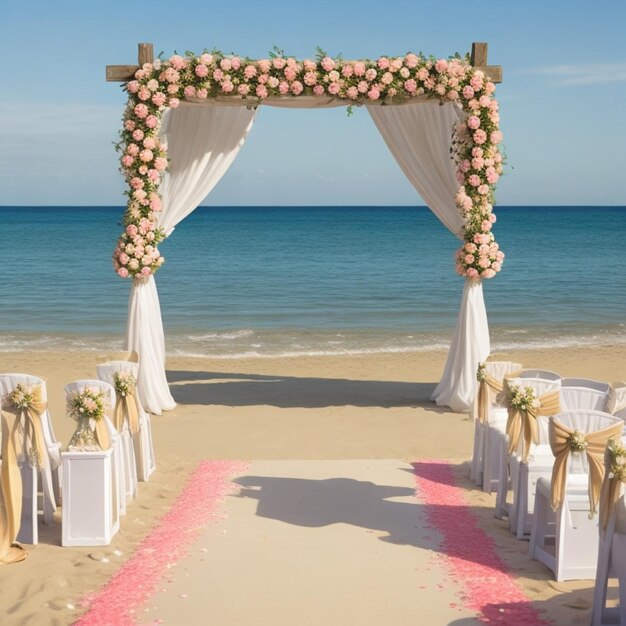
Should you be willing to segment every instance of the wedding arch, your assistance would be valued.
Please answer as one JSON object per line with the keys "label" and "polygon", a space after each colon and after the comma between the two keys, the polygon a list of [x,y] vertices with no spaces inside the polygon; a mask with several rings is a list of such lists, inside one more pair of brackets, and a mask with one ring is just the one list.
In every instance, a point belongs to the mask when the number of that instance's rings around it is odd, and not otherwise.
{"label": "wedding arch", "polygon": [[402,171],[440,221],[462,241],[456,257],[456,270],[465,280],[461,306],[442,378],[431,399],[455,410],[467,410],[475,392],[477,364],[490,354],[489,332],[481,282],[499,272],[504,258],[492,232],[495,186],[502,171],[498,103],[494,96],[495,83],[501,82],[501,66],[487,66],[487,43],[473,43],[471,54],[442,59],[409,53],[403,56],[350,61],[319,53],[315,59],[298,60],[277,50],[265,59],[256,60],[216,51],[154,59],[152,44],[140,43],[138,65],[106,66],[106,80],[122,82],[128,95],[120,141],[121,168],[128,184],[124,229],[113,254],[114,269],[121,278],[132,278],[125,347],[140,354],[138,394],[145,409],[156,414],[176,407],[166,380],[164,332],[154,274],[164,261],[157,245],[171,234],[178,223],[196,209],[230,167],[249,134],[259,106],[310,108],[364,105]]}

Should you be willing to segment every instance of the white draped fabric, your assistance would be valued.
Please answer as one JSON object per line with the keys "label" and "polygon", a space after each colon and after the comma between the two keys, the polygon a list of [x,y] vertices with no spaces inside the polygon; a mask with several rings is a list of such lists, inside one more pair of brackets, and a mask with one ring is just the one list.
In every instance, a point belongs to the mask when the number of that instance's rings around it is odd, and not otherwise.
{"label": "white draped fabric", "polygon": [[[455,197],[458,187],[455,175],[455,167],[450,155],[450,142],[453,125],[458,122],[460,113],[456,105],[449,103],[441,106],[436,100],[411,106],[368,107],[368,111],[392,154],[407,177],[432,211],[449,230],[462,240],[464,219],[455,203]],[[443,375],[432,397],[438,405],[445,405],[459,411],[469,409],[476,391],[476,371],[478,362],[486,359],[490,351],[489,330],[481,283],[473,280],[466,280],[461,307]]]}
{"label": "white draped fabric", "polygon": [[[169,236],[179,222],[192,212],[214,187],[230,166],[245,141],[255,118],[256,106],[247,101],[231,97],[215,102],[184,102],[178,109],[167,111],[162,132],[168,145],[170,169],[161,186],[163,207],[157,223]],[[437,101],[420,99],[401,106],[367,106],[370,115],[402,170],[429,207],[449,230],[462,240],[464,220],[454,201],[458,186],[454,165],[450,157],[450,143],[452,128],[462,114],[456,105],[449,103],[441,106]],[[134,281],[130,296],[126,348],[140,353],[138,384],[139,399],[146,410],[158,414],[175,406],[166,381],[164,338],[158,295],[153,277]],[[476,389],[476,369],[478,362],[486,359],[490,350],[488,324],[480,281],[467,280],[456,327],[442,379],[432,395],[437,404],[450,406],[453,410],[468,410]],[[327,108],[346,104],[333,98],[289,98],[268,99],[264,105],[298,108]]]}
{"label": "white draped fabric", "polygon": [[[242,107],[198,106],[183,103],[178,109],[167,111],[162,128],[162,134],[167,144],[170,167],[160,188],[163,207],[157,223],[169,236],[179,222],[192,212],[212,190],[229,168],[245,141],[255,118],[256,110]],[[134,279],[130,294],[126,341],[126,349],[137,352],[140,356],[137,390],[139,399],[145,410],[157,414],[175,407],[165,376],[165,352],[164,335],[158,296],[155,280],[151,275],[148,279]]]}

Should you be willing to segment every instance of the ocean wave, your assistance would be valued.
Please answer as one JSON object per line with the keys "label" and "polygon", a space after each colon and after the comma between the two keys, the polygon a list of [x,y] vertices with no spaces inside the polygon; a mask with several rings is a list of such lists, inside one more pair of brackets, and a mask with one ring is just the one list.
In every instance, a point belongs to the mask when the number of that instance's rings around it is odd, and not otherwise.
{"label": "ocean wave", "polygon": [[254,331],[250,329],[242,329],[236,331],[207,333],[200,335],[186,335],[187,339],[194,341],[204,341],[212,339],[218,339],[233,340],[254,335]]}

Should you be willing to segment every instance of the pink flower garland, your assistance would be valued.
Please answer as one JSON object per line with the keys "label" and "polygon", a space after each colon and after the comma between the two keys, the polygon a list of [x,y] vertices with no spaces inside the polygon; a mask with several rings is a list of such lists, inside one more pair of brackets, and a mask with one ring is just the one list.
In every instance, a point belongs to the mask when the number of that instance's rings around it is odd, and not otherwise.
{"label": "pink flower garland", "polygon": [[125,231],[121,235],[113,255],[114,268],[120,277],[148,277],[164,262],[157,245],[166,235],[156,224],[162,201],[158,189],[164,170],[168,167],[167,146],[159,141],[159,130],[164,109],[178,107],[181,98],[199,101],[225,96],[237,97],[257,104],[270,97],[307,95],[336,97],[356,104],[377,101],[388,103],[425,95],[446,102],[457,102],[466,117],[453,128],[453,158],[457,167],[458,189],[455,200],[466,221],[463,245],[456,254],[457,273],[468,278],[490,278],[500,271],[504,257],[491,230],[496,218],[492,211],[495,186],[502,172],[502,158],[497,145],[502,141],[494,83],[459,57],[444,59],[427,58],[410,53],[402,57],[381,57],[376,60],[345,61],[320,54],[318,59],[299,61],[291,57],[275,56],[269,59],[254,60],[215,51],[198,56],[188,53],[186,57],[174,55],[167,61],[156,60],[145,64],[125,86],[129,96],[118,150],[122,153],[121,169],[129,185],[127,210],[124,216]]}

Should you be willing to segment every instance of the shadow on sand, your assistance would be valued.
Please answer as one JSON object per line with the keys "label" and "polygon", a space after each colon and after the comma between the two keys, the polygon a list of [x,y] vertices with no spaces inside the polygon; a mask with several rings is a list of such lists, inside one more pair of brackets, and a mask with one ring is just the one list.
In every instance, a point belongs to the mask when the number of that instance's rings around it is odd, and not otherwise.
{"label": "shadow on sand", "polygon": [[334,406],[378,407],[385,408],[396,407],[421,408],[439,413],[449,412],[435,405],[430,399],[436,383],[422,383],[280,376],[234,373],[179,371],[167,371],[171,392],[176,402],[182,404],[241,406],[268,405],[283,408],[318,408]]}

